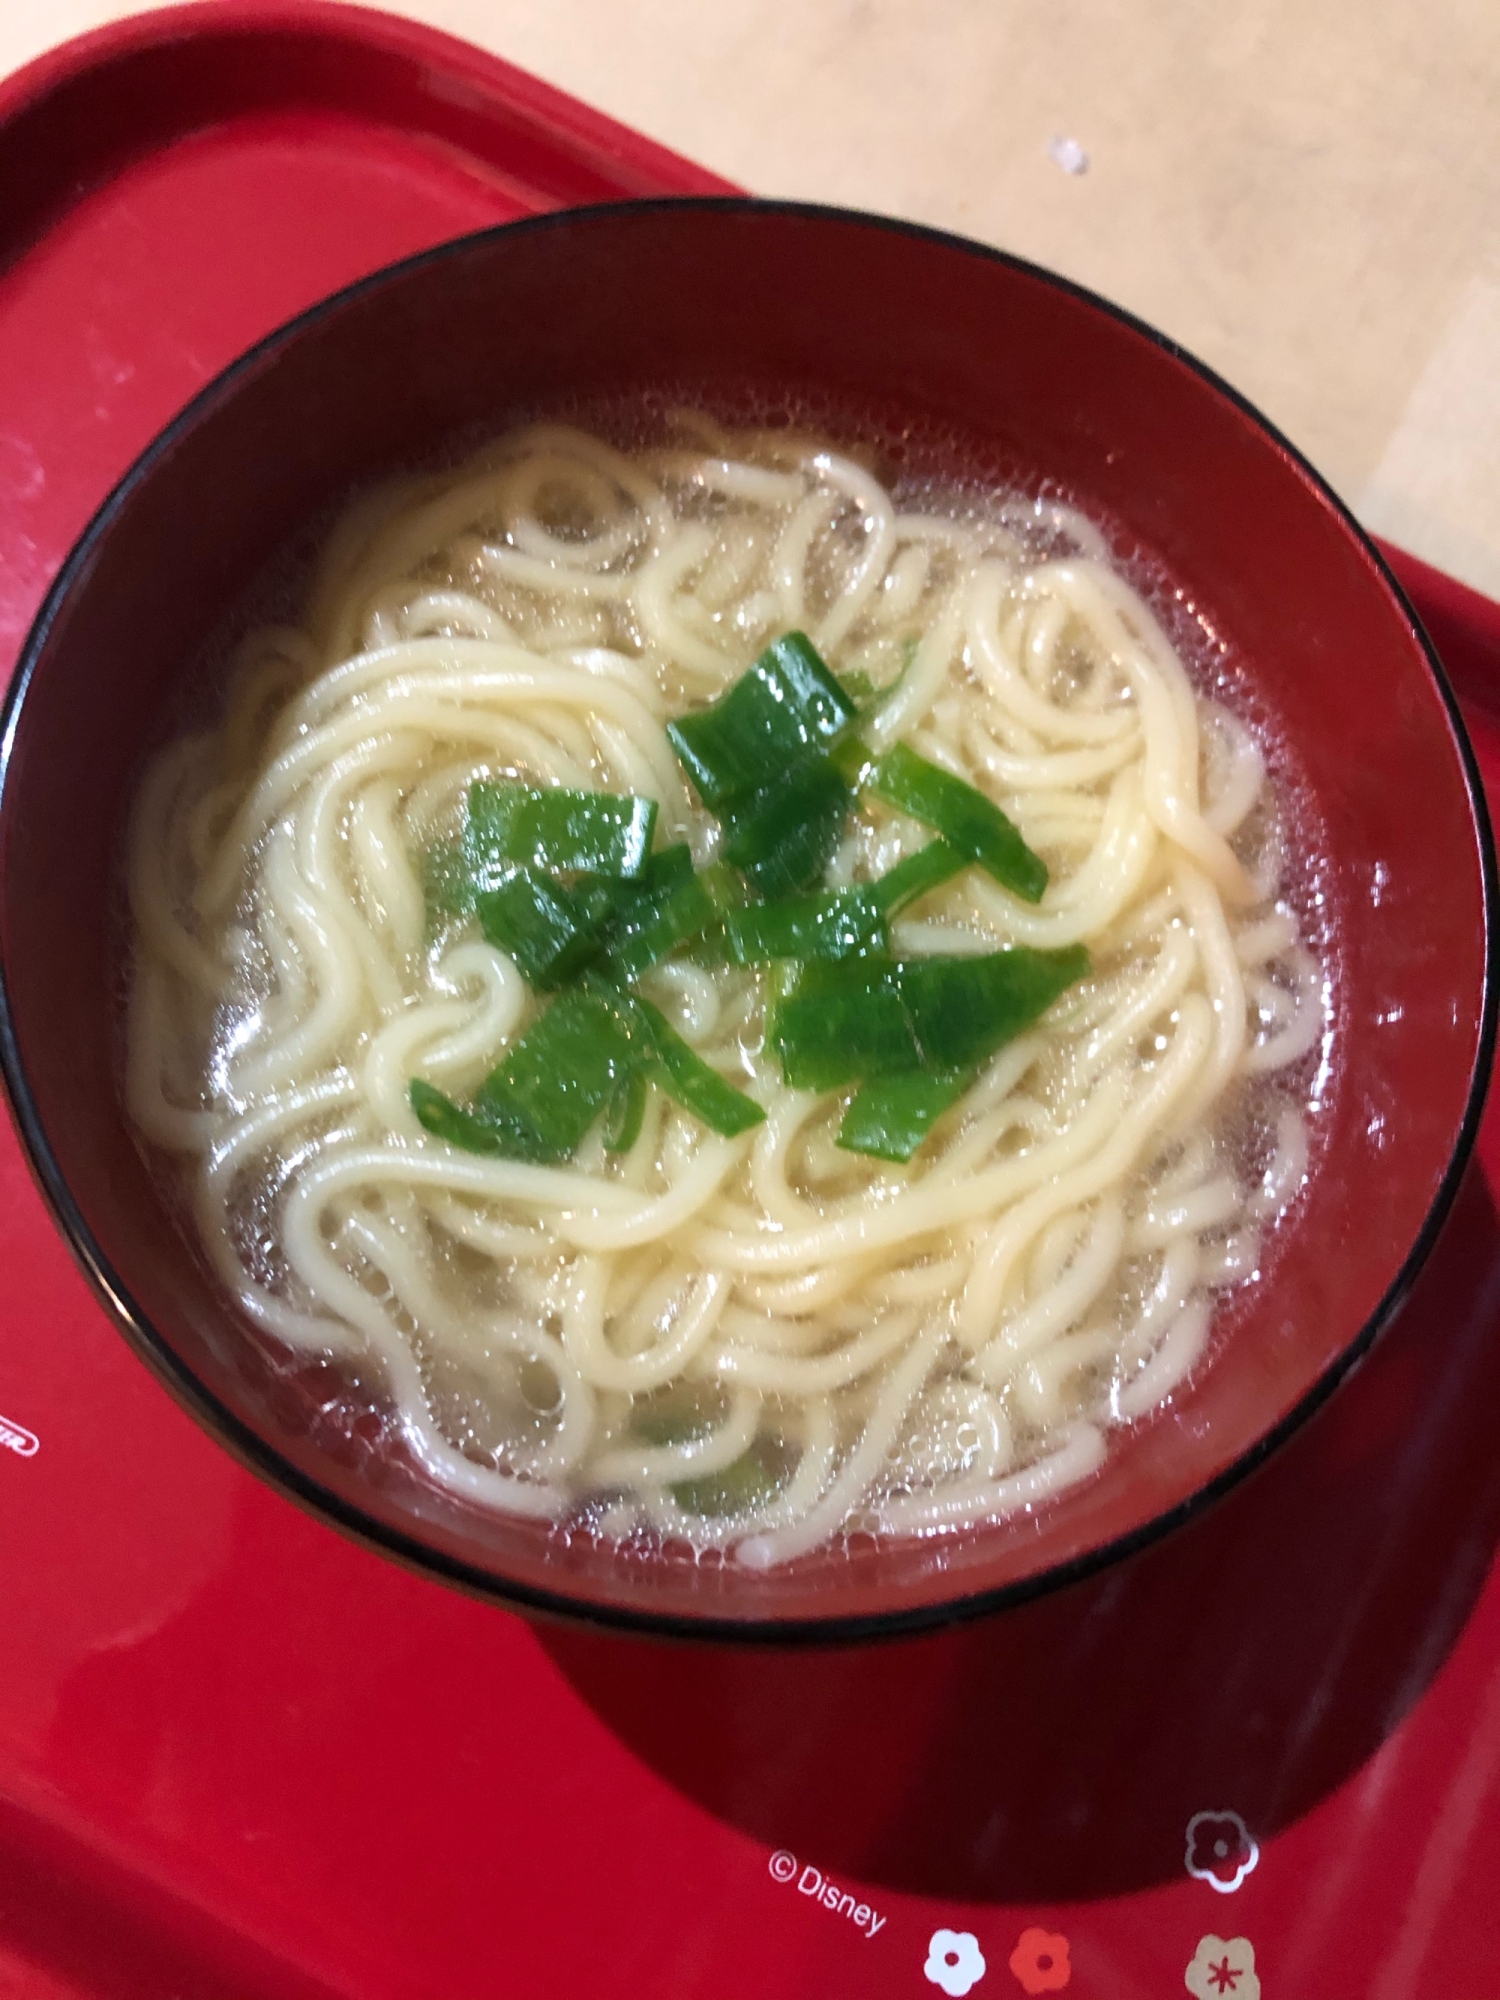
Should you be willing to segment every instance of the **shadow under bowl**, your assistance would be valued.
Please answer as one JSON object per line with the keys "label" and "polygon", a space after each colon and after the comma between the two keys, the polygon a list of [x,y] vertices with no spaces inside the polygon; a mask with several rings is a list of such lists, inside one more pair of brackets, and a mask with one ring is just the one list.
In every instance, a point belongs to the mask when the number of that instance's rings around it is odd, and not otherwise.
{"label": "shadow under bowl", "polygon": [[[16,1118],[43,1190],[84,1269],[136,1350],[199,1421],[257,1472],[333,1524],[434,1575],[516,1604],[660,1632],[776,1641],[892,1634],[1019,1600],[1097,1568],[1184,1519],[1251,1469],[1331,1390],[1395,1310],[1441,1226],[1475,1133],[1493,1042],[1493,861],[1481,791],[1452,696],[1419,627],[1372,546],[1312,470],[1233,392],[1146,327],[1047,273],[958,239],[854,214],[729,198],[572,211],[463,238],[348,289],[274,334],[207,388],[142,456],[71,555],[31,634],[0,733],[0,1055]],[[760,384],[817,407],[879,411],[885,432],[951,438],[956,473],[980,456],[1049,482],[1149,558],[1245,675],[1313,810],[1330,939],[1331,1061],[1318,1116],[1319,1161],[1263,1281],[1237,1298],[1207,1361],[1165,1411],[1115,1435],[1102,1473],[1035,1512],[967,1535],[815,1553],[770,1574],[676,1560],[637,1560],[454,1500],[396,1454],[333,1449],[318,1429],[327,1371],[286,1367],[252,1334],[183,1231],[160,1181],[145,1169],[120,1098],[121,838],[134,787],[230,606],[348,492],[534,414],[679,384],[734,402]]]}

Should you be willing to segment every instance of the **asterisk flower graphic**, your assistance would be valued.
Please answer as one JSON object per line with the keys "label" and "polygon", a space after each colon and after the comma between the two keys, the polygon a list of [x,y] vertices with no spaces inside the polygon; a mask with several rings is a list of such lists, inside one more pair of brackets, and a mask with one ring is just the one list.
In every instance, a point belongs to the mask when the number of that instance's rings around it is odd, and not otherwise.
{"label": "asterisk flower graphic", "polygon": [[932,1934],[923,1970],[927,1980],[940,1987],[953,2000],[961,2000],[984,1975],[986,1964],[976,1937],[971,1933],[940,1929]]}
{"label": "asterisk flower graphic", "polygon": [[1189,1821],[1186,1832],[1185,1866],[1189,1874],[1208,1883],[1216,1891],[1227,1894],[1237,1890],[1259,1861],[1259,1848],[1239,1814],[1229,1810],[1197,1812]]}
{"label": "asterisk flower graphic", "polygon": [[1224,1939],[1210,1933],[1202,1938],[1184,1976],[1184,1984],[1195,2000],[1225,2000],[1225,1996],[1232,1996],[1232,2000],[1260,2000],[1261,1986],[1255,1970],[1254,1948],[1246,1938]]}

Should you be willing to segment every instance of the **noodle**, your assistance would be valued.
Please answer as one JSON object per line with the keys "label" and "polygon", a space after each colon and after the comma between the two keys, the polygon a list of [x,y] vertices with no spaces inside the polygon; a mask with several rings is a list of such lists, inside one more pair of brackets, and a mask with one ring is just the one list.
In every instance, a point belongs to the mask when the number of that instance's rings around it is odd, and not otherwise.
{"label": "noodle", "polygon": [[[1099,530],[1067,507],[890,489],[861,461],[796,431],[734,433],[685,411],[667,444],[631,453],[556,423],[511,434],[461,471],[361,500],[330,540],[301,627],[271,627],[244,642],[222,726],[180,738],[150,768],[137,799],[126,862],[135,951],[124,1087],[142,1139],[178,1158],[208,1255],[249,1316],[295,1352],[374,1357],[429,1478],[485,1507],[732,1553],[763,1568],[851,1532],[940,1536],[1036,1506],[1098,1470],[1109,1430],[1169,1402],[1208,1345],[1216,1291],[1246,1277],[1309,1172],[1302,1062],[1326,1034],[1325,976],[1283,891],[1284,840],[1261,749],[1241,719],[1198,694],[1152,611],[1112,566]],[[790,1090],[766,1041],[762,976],[671,959],[641,984],[694,1050],[765,1109],[763,1125],[726,1139],[653,1091],[635,1143],[614,1156],[596,1132],[561,1166],[465,1154],[426,1132],[411,1108],[413,1076],[464,1097],[538,1014],[518,969],[465,918],[432,918],[420,856],[455,830],[471,780],[496,777],[650,796],[663,834],[710,862],[720,833],[684,781],[665,723],[719,694],[788,626],[887,691],[861,731],[876,754],[900,741],[997,800],[1051,870],[1034,906],[973,867],[923,897],[891,932],[903,956],[1087,945],[1093,972],[994,1058],[905,1166],[854,1155],[833,1143],[848,1095]],[[872,880],[925,843],[913,820],[864,797],[827,872],[836,889]]]}

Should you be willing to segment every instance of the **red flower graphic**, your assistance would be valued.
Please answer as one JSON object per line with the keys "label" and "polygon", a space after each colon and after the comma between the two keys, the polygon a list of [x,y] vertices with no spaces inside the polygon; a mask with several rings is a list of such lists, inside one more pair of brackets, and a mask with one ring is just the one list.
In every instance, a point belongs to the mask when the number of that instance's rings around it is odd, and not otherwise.
{"label": "red flower graphic", "polygon": [[1049,1933],[1033,1926],[1023,1931],[1008,1961],[1010,1970],[1027,1994],[1036,1995],[1063,1989],[1069,1985],[1071,1976],[1069,1939],[1064,1935]]}
{"label": "red flower graphic", "polygon": [[1259,1861],[1258,1846],[1238,1813],[1225,1811],[1195,1813],[1187,1827],[1185,1865],[1189,1874],[1208,1883],[1213,1889],[1226,1894],[1237,1890]]}

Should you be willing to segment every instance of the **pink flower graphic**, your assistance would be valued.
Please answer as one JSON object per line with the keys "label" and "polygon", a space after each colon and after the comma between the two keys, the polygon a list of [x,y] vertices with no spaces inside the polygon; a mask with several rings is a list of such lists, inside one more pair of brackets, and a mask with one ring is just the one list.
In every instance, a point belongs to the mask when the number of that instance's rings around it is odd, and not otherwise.
{"label": "pink flower graphic", "polygon": [[1184,1973],[1184,1984],[1195,2000],[1260,2000],[1261,1986],[1255,1967],[1254,1948],[1246,1938],[1238,1937],[1227,1940],[1209,1933],[1201,1939],[1194,1957]]}
{"label": "pink flower graphic", "polygon": [[1259,1848],[1239,1814],[1230,1810],[1198,1812],[1189,1820],[1186,1832],[1185,1867],[1190,1875],[1206,1882],[1218,1892],[1227,1894],[1237,1890],[1259,1861]]}

